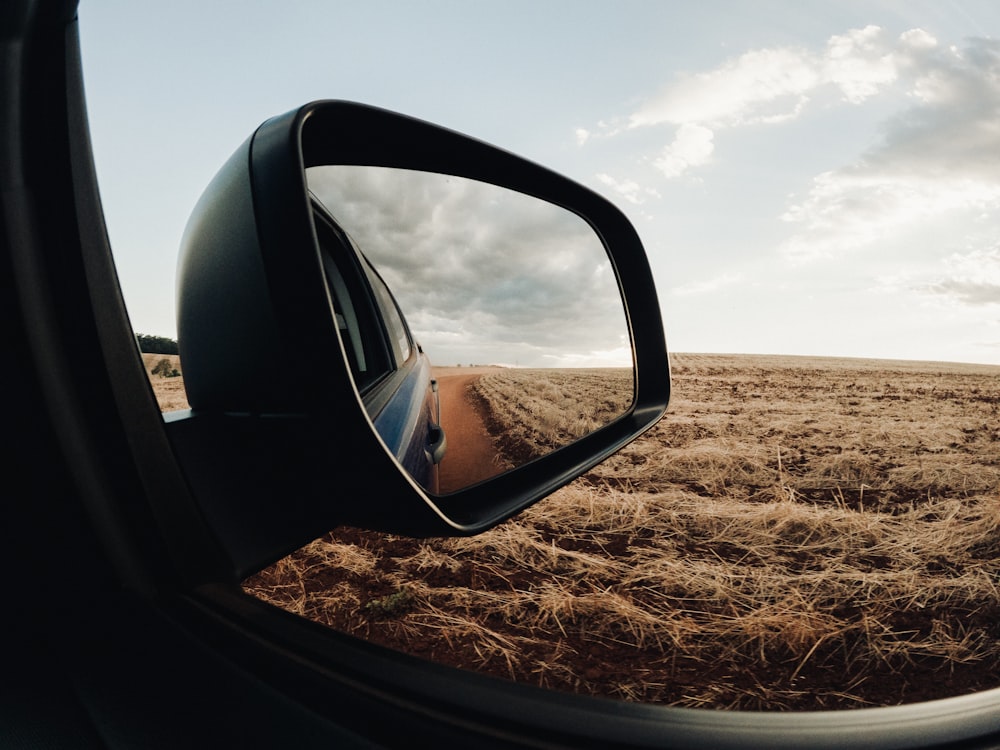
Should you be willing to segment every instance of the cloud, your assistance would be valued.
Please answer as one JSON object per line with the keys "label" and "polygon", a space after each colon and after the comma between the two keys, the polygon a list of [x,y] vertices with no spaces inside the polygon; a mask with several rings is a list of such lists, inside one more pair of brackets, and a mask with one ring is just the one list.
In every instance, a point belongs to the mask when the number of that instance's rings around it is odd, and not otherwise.
{"label": "cloud", "polygon": [[[858,104],[878,93],[880,89],[897,80],[899,58],[884,42],[884,35],[878,26],[870,26],[849,31],[845,34],[832,36],[827,44],[826,51],[821,63],[819,80],[832,83],[840,89],[845,100],[853,104]],[[917,38],[903,36],[900,40],[901,46],[905,49],[924,40],[926,35]]]}
{"label": "cloud", "polygon": [[654,161],[655,166],[668,178],[678,177],[691,167],[700,166],[708,162],[714,150],[714,133],[709,128],[695,124],[686,123],[678,129],[673,142],[665,147],[660,157]]}
{"label": "cloud", "polygon": [[944,278],[928,283],[914,286],[915,290],[945,298],[960,305],[977,307],[989,305],[1000,305],[1000,248],[953,255],[946,259]]}
{"label": "cloud", "polygon": [[964,49],[940,49],[928,35],[910,31],[902,37],[910,54],[906,59],[908,93],[913,104],[885,124],[881,142],[848,166],[815,176],[805,197],[791,204],[781,218],[798,226],[797,231],[781,248],[787,256],[800,260],[822,257],[835,257],[864,248],[904,229],[912,230],[960,212],[991,217],[1000,206],[1000,166],[994,156],[1000,148],[1000,43],[990,40],[971,40]]}
{"label": "cloud", "polygon": [[589,139],[591,134],[587,129],[581,128],[577,128],[575,131],[575,135],[578,146],[582,146],[586,144]]}
{"label": "cloud", "polygon": [[646,196],[655,197],[659,197],[657,191],[648,188],[644,188],[636,182],[632,180],[628,180],[620,181],[605,173],[599,173],[596,177],[601,183],[610,188],[617,194],[627,201],[635,205],[640,205],[645,202]]}
{"label": "cloud", "polygon": [[805,50],[793,48],[753,50],[711,71],[682,76],[658,95],[645,102],[628,120],[631,128],[669,123],[675,124],[698,123],[717,126],[733,125],[794,111],[803,96],[817,85],[819,73],[815,59]]}
{"label": "cloud", "polygon": [[629,127],[634,128],[670,123],[677,125],[697,123],[714,128],[761,123],[779,123],[797,117],[819,89],[830,86],[839,91],[844,101],[858,105],[897,80],[900,71],[912,63],[913,58],[936,45],[934,38],[920,30],[912,30],[891,41],[879,26],[871,25],[831,37],[822,52],[791,46],[751,50],[708,71],[682,75],[658,94],[645,101],[629,118]]}
{"label": "cloud", "polygon": [[[937,50],[937,40],[920,29],[909,30],[894,39],[878,26],[870,25],[830,37],[824,48],[817,50],[796,46],[755,49],[728,60],[712,70],[682,74],[656,95],[647,98],[627,119],[627,130],[662,125],[676,125],[675,138],[652,163],[668,178],[676,177],[693,167],[707,164],[715,148],[715,135],[722,129],[750,125],[775,125],[797,119],[813,102],[828,100],[831,94],[848,104],[858,105],[895,85]],[[921,89],[929,96],[934,84],[928,79],[913,91],[915,97]],[[619,127],[604,133],[608,138],[624,131]]]}
{"label": "cloud", "polygon": [[960,174],[949,177],[908,175],[879,170],[868,163],[821,174],[814,178],[807,197],[789,206],[780,219],[798,226],[797,231],[780,246],[781,253],[792,260],[799,261],[838,257],[852,253],[957,212],[990,210],[1000,202],[1000,185],[969,179]]}
{"label": "cloud", "polygon": [[929,290],[952,298],[962,303],[976,306],[994,304],[1000,304],[1000,284],[969,281],[947,280],[928,288]]}
{"label": "cloud", "polygon": [[395,296],[418,340],[436,364],[497,363],[544,366],[553,361],[594,363],[598,352],[613,352],[618,359],[603,364],[620,366],[630,364],[627,327],[615,276],[601,240],[585,221],[564,209],[507,189],[451,176],[382,168],[333,166],[308,169],[308,184],[376,267]]}

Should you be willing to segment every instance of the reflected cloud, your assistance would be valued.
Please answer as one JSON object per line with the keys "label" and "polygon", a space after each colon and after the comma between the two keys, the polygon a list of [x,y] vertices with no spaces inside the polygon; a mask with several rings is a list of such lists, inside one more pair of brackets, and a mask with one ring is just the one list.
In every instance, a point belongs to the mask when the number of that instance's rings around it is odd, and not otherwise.
{"label": "reflected cloud", "polygon": [[[613,271],[601,241],[586,222],[560,207],[508,190],[462,178],[402,170],[367,167],[331,166],[308,170],[309,185],[377,267],[395,295],[417,337],[437,364],[468,363],[545,367],[550,362],[582,357],[589,366],[631,366],[626,322]],[[607,361],[599,361],[598,351],[607,353]]]}

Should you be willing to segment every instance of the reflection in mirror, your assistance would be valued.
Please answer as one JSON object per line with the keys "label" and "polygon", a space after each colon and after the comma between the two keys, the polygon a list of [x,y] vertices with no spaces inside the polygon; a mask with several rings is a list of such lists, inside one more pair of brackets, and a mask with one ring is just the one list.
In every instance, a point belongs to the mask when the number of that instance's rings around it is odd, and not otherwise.
{"label": "reflection in mirror", "polygon": [[[397,169],[337,165],[308,168],[307,184],[316,202],[317,231],[345,347],[360,394],[382,439],[416,480],[431,492],[451,493],[558,449],[614,420],[628,409],[634,399],[631,345],[617,281],[601,239],[583,219],[559,206],[497,186],[453,176]],[[404,356],[399,351],[408,335],[414,345]],[[372,290],[361,297],[351,285]]]}

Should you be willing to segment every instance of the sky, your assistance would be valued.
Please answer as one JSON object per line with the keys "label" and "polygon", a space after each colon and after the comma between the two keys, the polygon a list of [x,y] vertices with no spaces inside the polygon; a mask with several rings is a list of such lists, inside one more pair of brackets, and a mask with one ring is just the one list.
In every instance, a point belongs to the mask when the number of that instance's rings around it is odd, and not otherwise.
{"label": "sky", "polygon": [[[141,0],[83,0],[79,13],[91,133],[110,238],[134,329],[173,337],[176,252],[189,212],[217,169],[263,120],[315,99],[349,99],[399,111],[474,136],[543,164],[601,193],[621,208],[636,226],[653,268],[671,351],[845,356],[1000,363],[1000,4],[993,2],[736,2],[456,1],[335,3],[315,1],[146,3]],[[607,340],[579,341],[567,308],[553,303],[554,330],[565,331],[566,346],[524,331],[524,340],[563,358],[613,348]],[[430,307],[404,312],[420,321]]]}
{"label": "sky", "polygon": [[434,364],[472,364],[523,367],[629,367],[632,363],[627,324],[614,273],[601,239],[581,217],[553,204],[510,190],[464,178],[406,170],[331,165],[307,169],[307,185],[378,270]]}

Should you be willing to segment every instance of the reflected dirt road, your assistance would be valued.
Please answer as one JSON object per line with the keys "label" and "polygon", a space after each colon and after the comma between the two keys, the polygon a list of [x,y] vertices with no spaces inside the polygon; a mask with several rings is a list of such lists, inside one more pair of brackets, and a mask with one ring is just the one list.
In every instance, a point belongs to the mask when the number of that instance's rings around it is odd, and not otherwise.
{"label": "reflected dirt road", "polygon": [[448,442],[447,452],[440,466],[440,493],[446,494],[469,486],[499,473],[502,469],[496,462],[496,449],[488,433],[481,411],[470,392],[471,385],[483,375],[496,369],[484,367],[480,368],[439,367],[434,369],[434,376],[438,381],[441,406],[441,420]]}

